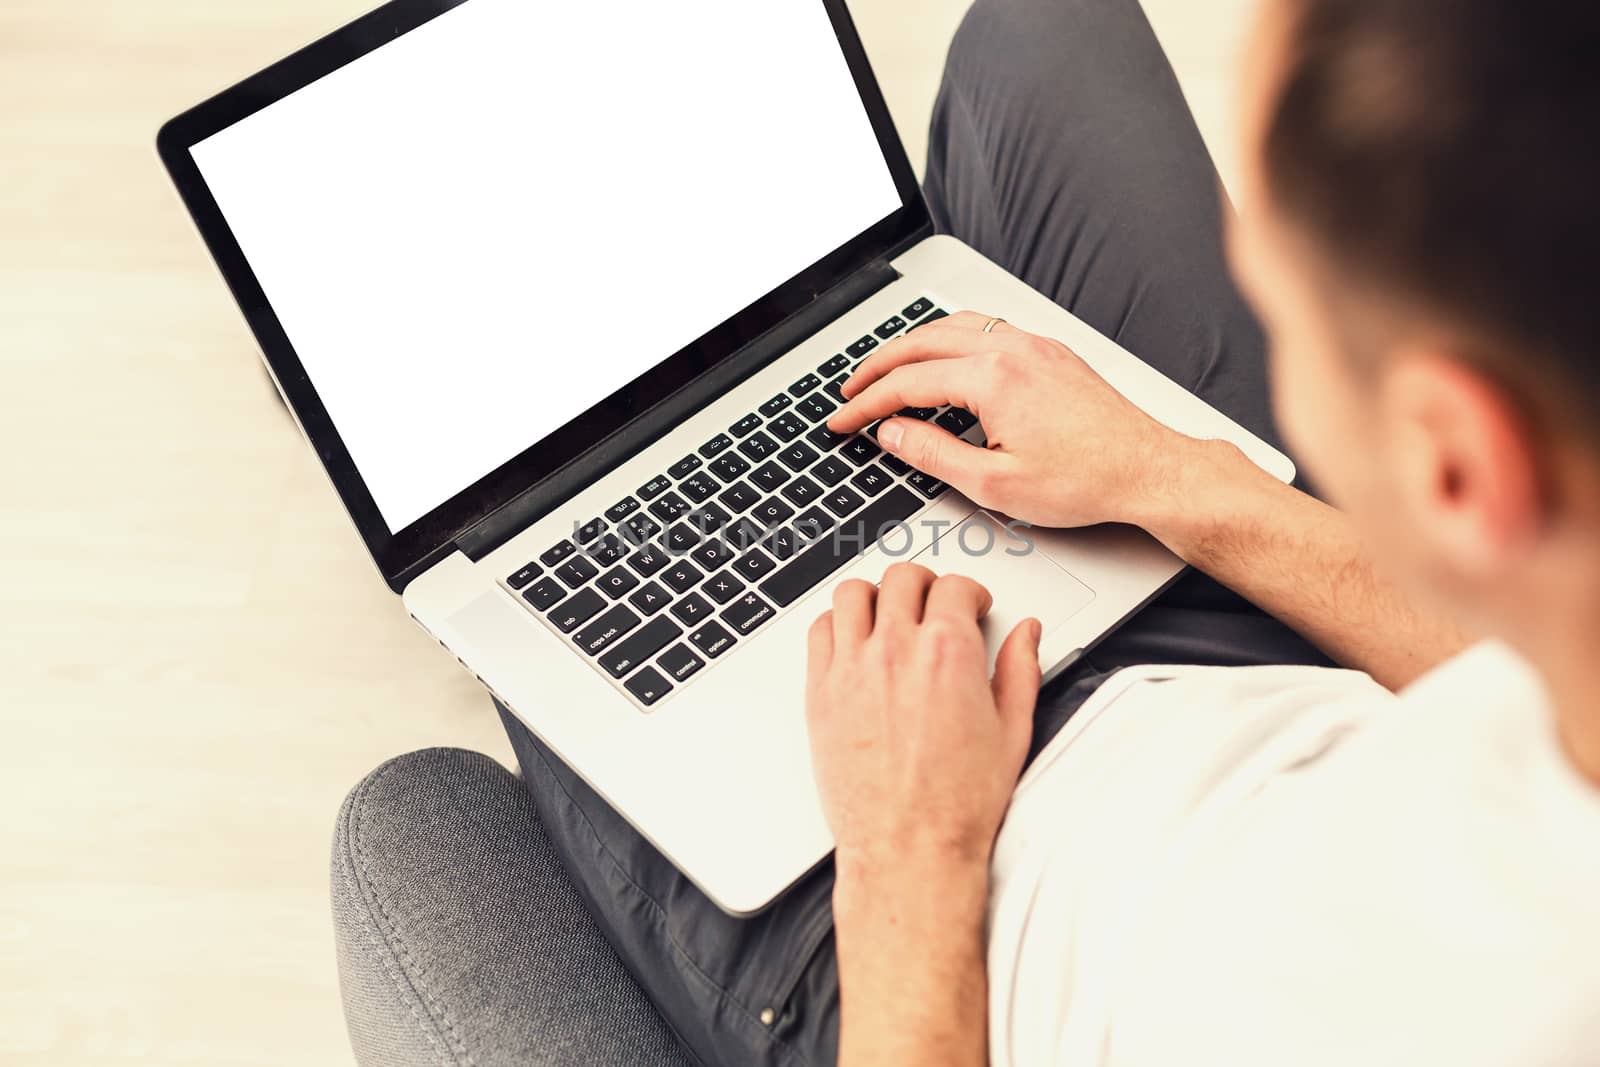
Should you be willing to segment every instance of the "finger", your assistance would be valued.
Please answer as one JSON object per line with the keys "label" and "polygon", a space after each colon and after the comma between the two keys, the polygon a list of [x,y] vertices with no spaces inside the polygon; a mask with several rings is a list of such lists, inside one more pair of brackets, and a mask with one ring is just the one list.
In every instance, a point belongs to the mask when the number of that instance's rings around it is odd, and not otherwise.
{"label": "finger", "polygon": [[941,428],[912,418],[894,418],[883,421],[878,430],[878,442],[887,451],[899,457],[918,470],[950,484],[977,502],[986,506],[999,506],[997,501],[990,499],[990,490],[1016,460],[1004,452],[973,446]]}
{"label": "finger", "polygon": [[828,427],[839,433],[854,433],[876,420],[910,406],[935,407],[947,404],[966,408],[981,416],[986,394],[987,369],[980,360],[960,358],[902,366],[879,379],[847,401],[845,405],[828,420]]}
{"label": "finger", "polygon": [[1002,719],[1019,730],[1031,724],[1040,684],[1041,672],[1038,654],[1042,626],[1037,619],[1028,619],[1017,625],[1003,643],[997,657],[992,685],[997,707]]}
{"label": "finger", "polygon": [[853,579],[836,586],[833,595],[833,639],[835,648],[854,646],[865,640],[872,633],[878,590],[873,584],[859,579]]}
{"label": "finger", "polygon": [[922,620],[928,591],[937,577],[928,568],[909,562],[900,562],[889,567],[880,582],[878,598],[877,626],[895,622],[916,624]]}
{"label": "finger", "polygon": [[[930,324],[925,328],[933,329],[941,327],[956,328],[985,332],[1020,331],[1002,318],[978,311],[960,311]],[[993,321],[993,327],[988,326]]]}
{"label": "finger", "polygon": [[993,602],[992,594],[982,585],[968,576],[949,574],[937,578],[928,593],[924,610],[924,618],[929,619],[942,615],[962,620],[979,621],[988,614]]}
{"label": "finger", "polygon": [[816,698],[820,693],[822,682],[831,665],[833,653],[834,626],[831,612],[825,612],[813,622],[808,632],[806,688],[808,710],[815,711],[820,705]]}
{"label": "finger", "polygon": [[889,343],[860,364],[843,386],[844,395],[848,398],[897,367],[923,362],[949,359],[995,351],[999,344],[1016,343],[1017,335],[984,334],[979,330],[953,328],[939,330],[939,324],[912,332]]}

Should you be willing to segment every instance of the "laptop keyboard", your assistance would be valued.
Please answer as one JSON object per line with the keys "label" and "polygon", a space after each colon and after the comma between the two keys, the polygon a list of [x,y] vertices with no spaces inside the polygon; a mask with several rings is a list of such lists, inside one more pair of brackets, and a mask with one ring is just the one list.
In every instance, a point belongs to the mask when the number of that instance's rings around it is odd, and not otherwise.
{"label": "laptop keyboard", "polygon": [[[885,528],[907,521],[946,491],[945,484],[882,452],[874,441],[875,425],[857,435],[834,434],[823,423],[843,402],[840,390],[851,368],[888,339],[947,315],[923,297],[647,482],[596,518],[579,520],[572,537],[558,542],[504,580],[526,606],[569,640],[571,647],[647,709],[657,705],[865,551]],[[958,435],[976,424],[976,417],[961,409],[907,409],[899,414],[929,420]]]}

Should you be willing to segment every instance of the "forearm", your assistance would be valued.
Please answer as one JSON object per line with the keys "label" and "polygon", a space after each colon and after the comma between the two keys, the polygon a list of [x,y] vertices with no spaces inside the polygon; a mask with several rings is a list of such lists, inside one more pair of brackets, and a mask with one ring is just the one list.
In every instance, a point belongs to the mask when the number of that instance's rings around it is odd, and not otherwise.
{"label": "forearm", "polygon": [[987,1062],[987,991],[984,937],[988,884],[987,862],[972,860],[871,864],[841,855],[834,898],[841,1004],[840,1067],[979,1067]]}
{"label": "forearm", "polygon": [[1187,449],[1161,491],[1151,495],[1138,522],[1184,560],[1283,621],[1342,664],[1369,672],[1379,683],[1397,689],[1462,648],[1467,638],[1447,619],[1420,612],[1400,589],[1374,570],[1351,522],[1344,514],[1271,477],[1229,444],[1199,442]]}

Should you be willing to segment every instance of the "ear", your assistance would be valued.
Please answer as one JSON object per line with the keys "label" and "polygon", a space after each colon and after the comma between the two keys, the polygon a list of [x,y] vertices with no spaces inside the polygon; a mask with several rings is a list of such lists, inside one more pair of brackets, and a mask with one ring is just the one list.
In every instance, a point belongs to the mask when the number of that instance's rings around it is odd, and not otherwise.
{"label": "ear", "polygon": [[1437,350],[1411,350],[1386,360],[1381,395],[1387,421],[1394,430],[1390,440],[1400,491],[1421,539],[1453,569],[1484,578],[1500,571],[1538,535],[1547,502],[1542,489],[1537,438],[1519,406],[1498,383],[1466,363]]}

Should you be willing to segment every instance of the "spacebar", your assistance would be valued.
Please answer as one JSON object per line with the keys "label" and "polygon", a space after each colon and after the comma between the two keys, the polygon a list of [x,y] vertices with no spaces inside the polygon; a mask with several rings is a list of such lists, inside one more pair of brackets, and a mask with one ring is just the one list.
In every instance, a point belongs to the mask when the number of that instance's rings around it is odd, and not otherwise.
{"label": "spacebar", "polygon": [[901,486],[895,486],[861,512],[842,521],[838,527],[823,535],[820,541],[797,556],[794,561],[761,584],[759,589],[780,607],[785,607],[862,553],[890,527],[912,516],[926,503]]}

